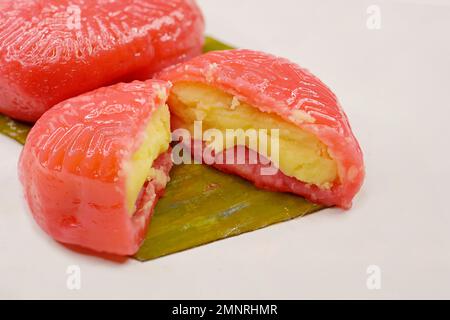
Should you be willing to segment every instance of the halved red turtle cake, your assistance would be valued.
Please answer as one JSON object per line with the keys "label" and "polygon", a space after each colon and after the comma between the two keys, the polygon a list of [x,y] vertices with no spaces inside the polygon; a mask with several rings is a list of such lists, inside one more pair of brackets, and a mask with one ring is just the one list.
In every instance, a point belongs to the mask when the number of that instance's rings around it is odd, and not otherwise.
{"label": "halved red turtle cake", "polygon": [[47,110],[61,101],[94,89],[123,81],[138,80],[146,80],[154,73],[172,64],[184,61],[201,53],[203,43],[204,20],[201,12],[194,0],[122,0],[118,1],[84,0],[2,0],[0,4],[0,112],[16,119],[27,121],[35,121]]}
{"label": "halved red turtle cake", "polygon": [[44,114],[31,130],[20,159],[19,172],[26,199],[37,223],[57,241],[83,246],[97,251],[130,256],[137,251],[143,239],[156,202],[162,194],[169,179],[169,172],[172,166],[169,148],[170,138],[170,116],[166,101],[170,84],[162,81],[151,80],[144,82],[135,82],[103,88],[62,102]]}
{"label": "halved red turtle cake", "polygon": [[[361,187],[364,177],[363,155],[350,127],[348,120],[337,99],[327,86],[306,70],[287,60],[264,53],[247,50],[215,51],[195,58],[187,62],[168,68],[156,76],[160,79],[171,81],[173,85],[169,99],[173,129],[184,128],[190,130],[196,141],[194,121],[202,121],[202,130],[213,129],[223,133],[223,137],[227,137],[227,130],[241,130],[236,138],[248,129],[266,130],[267,134],[263,140],[260,135],[256,136],[258,144],[251,144],[249,139],[232,139],[230,143],[219,143],[214,145],[214,152],[235,156],[239,150],[246,149],[246,157],[256,152],[260,154],[256,163],[228,163],[212,163],[215,167],[226,172],[237,174],[255,183],[258,187],[301,195],[314,202],[329,206],[335,205],[344,208],[349,208],[355,195]],[[276,161],[270,156],[274,150],[270,150],[271,133],[273,129],[278,129],[278,157]],[[261,161],[267,156],[279,170],[270,175],[262,174],[262,169],[267,161]],[[260,145],[269,144],[268,152],[261,152]],[[212,141],[200,136],[204,143]],[[198,149],[193,147],[195,155]],[[204,158],[206,154],[199,154]]]}

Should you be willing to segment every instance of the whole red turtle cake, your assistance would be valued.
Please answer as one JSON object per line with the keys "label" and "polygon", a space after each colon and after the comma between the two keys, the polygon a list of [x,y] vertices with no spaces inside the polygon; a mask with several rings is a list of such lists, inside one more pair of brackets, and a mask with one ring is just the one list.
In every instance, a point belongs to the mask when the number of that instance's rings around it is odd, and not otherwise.
{"label": "whole red turtle cake", "polygon": [[57,103],[74,96],[97,88],[122,81],[139,80],[146,80],[155,72],[172,64],[186,60],[201,53],[203,43],[204,19],[194,0],[129,0],[113,1],[91,0],[1,0],[0,5],[0,112],[16,119],[32,122],[37,120],[44,112]]}

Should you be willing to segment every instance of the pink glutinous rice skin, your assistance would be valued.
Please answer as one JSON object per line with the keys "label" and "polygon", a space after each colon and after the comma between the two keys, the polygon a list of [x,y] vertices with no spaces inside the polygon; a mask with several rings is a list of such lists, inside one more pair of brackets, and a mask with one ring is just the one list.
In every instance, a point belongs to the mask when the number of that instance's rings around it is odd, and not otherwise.
{"label": "pink glutinous rice skin", "polygon": [[262,112],[276,114],[286,121],[314,135],[326,146],[331,157],[336,161],[339,178],[330,189],[323,189],[286,176],[281,173],[274,177],[263,177],[257,173],[258,167],[246,165],[216,165],[222,171],[239,175],[261,187],[274,190],[291,192],[305,197],[314,202],[329,206],[336,206],[346,209],[351,207],[353,198],[361,188],[365,174],[363,155],[359,144],[352,131],[347,117],[333,92],[315,76],[291,61],[265,53],[249,50],[229,50],[212,52],[194,58],[187,62],[170,67],[157,74],[155,78],[170,81],[174,84],[178,82],[192,82],[205,84],[221,90],[254,107]]}

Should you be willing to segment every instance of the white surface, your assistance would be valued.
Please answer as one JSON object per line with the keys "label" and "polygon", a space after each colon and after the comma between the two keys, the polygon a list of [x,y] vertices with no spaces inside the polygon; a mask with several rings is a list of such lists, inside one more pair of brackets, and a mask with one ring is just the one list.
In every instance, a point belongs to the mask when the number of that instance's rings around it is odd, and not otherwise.
{"label": "white surface", "polygon": [[[287,57],[308,68],[332,88],[340,99],[365,152],[367,176],[363,189],[355,201],[353,209],[345,213],[333,208],[314,215],[146,263],[130,261],[118,263],[73,252],[54,242],[41,231],[26,212],[17,178],[16,165],[21,146],[4,137],[0,137],[0,298],[289,298],[450,298],[450,210],[447,204],[450,175],[449,127],[450,111],[450,1],[355,1],[243,0],[199,0],[207,19],[208,33],[238,46],[263,50]],[[379,5],[382,13],[381,30],[369,30],[366,26],[366,8],[373,3]],[[69,265],[80,265],[82,279],[80,291],[71,291],[66,288],[66,270]],[[382,273],[381,290],[368,291],[366,270],[369,265],[379,265]]]}

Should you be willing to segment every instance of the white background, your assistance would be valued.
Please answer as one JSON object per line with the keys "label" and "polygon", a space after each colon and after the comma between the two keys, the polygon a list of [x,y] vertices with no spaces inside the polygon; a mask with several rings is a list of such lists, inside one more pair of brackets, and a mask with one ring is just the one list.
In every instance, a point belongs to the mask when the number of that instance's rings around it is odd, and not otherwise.
{"label": "white background", "polygon": [[[37,227],[24,206],[15,166],[22,146],[4,137],[0,137],[0,298],[171,298],[176,299],[221,298],[450,298],[450,211],[448,203],[450,187],[450,128],[450,1],[354,1],[246,0],[201,0],[200,4],[206,16],[208,33],[237,46],[262,50],[287,57],[310,69],[335,91],[348,115],[365,153],[367,176],[364,187],[349,212],[331,208],[311,216],[145,263],[130,260],[116,262],[71,251],[50,239]],[[81,269],[81,291],[71,291],[66,288],[66,270],[69,265],[78,265]],[[366,25],[368,5],[379,5],[382,14],[381,30],[369,30]],[[367,267],[375,264],[381,268],[381,290],[369,290],[366,285]]]}

